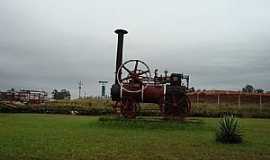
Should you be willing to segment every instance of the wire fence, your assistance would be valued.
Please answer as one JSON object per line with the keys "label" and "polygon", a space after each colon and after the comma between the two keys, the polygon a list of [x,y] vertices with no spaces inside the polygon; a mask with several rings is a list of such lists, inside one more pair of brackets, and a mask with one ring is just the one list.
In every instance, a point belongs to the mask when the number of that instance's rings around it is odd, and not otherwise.
{"label": "wire fence", "polygon": [[227,92],[229,93],[224,92],[220,93],[216,93],[198,92],[192,92],[194,93],[189,93],[188,95],[190,99],[193,104],[204,103],[211,103],[219,105],[222,104],[227,104],[236,105],[240,108],[245,105],[253,105],[259,107],[257,108],[261,110],[264,109],[262,108],[270,105],[270,94],[258,93],[242,93],[244,92],[233,93]]}

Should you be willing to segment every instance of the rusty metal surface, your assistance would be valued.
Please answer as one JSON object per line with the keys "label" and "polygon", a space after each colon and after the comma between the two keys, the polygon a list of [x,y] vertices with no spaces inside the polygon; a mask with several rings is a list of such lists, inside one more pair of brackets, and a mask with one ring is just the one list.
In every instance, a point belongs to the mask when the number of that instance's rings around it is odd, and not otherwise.
{"label": "rusty metal surface", "polygon": [[[174,117],[181,118],[185,117],[189,113],[191,108],[191,104],[189,98],[186,94],[186,90],[188,89],[189,81],[189,75],[186,75],[178,73],[173,73],[169,76],[167,70],[164,75],[159,76],[157,70],[155,70],[155,76],[151,77],[150,69],[146,63],[142,61],[138,60],[129,60],[123,63],[122,61],[123,53],[123,46],[124,34],[129,33],[125,30],[119,29],[114,32],[118,34],[118,40],[116,62],[115,79],[115,83],[112,87],[111,91],[111,95],[112,99],[116,101],[113,106],[114,111],[120,110],[120,114],[126,118],[135,118],[138,113],[140,109],[139,103],[154,103],[160,105],[160,112],[166,117]],[[186,80],[186,85],[183,85],[184,80]]]}

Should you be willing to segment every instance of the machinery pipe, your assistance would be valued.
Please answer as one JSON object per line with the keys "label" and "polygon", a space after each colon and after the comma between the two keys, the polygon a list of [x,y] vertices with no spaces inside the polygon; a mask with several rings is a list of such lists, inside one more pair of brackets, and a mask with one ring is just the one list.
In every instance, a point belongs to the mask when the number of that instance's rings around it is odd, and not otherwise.
{"label": "machinery pipe", "polygon": [[[118,38],[117,51],[116,63],[115,78],[115,84],[118,84],[117,77],[117,72],[120,67],[122,63],[123,54],[122,52],[123,48],[123,44],[124,34],[125,34],[129,33],[125,30],[121,29],[118,29],[114,31],[116,32],[114,33],[118,34]],[[118,76],[119,76],[118,79],[121,79],[121,70],[120,73]]]}

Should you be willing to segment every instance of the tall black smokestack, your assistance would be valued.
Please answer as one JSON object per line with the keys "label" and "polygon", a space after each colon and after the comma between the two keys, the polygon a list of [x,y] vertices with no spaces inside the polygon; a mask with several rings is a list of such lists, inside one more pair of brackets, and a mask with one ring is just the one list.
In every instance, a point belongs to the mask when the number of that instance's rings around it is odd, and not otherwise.
{"label": "tall black smokestack", "polygon": [[[115,30],[115,33],[118,34],[118,38],[117,53],[116,63],[115,80],[115,84],[118,84],[117,77],[117,72],[122,63],[123,53],[122,54],[123,46],[123,42],[124,34],[125,34],[129,33],[125,30],[121,29],[119,29]],[[120,73],[118,76],[119,79],[121,79],[121,70]]]}

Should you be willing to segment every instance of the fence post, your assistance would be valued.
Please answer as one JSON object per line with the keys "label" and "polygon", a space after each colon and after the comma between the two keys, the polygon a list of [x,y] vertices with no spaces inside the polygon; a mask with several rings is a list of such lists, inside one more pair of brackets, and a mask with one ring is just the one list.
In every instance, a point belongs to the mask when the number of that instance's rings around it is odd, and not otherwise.
{"label": "fence post", "polygon": [[259,97],[260,102],[259,100],[260,109],[260,112],[262,112],[262,94],[260,92]]}
{"label": "fence post", "polygon": [[196,102],[198,105],[199,101],[199,92],[197,92]]}
{"label": "fence post", "polygon": [[219,106],[220,104],[220,96],[219,93],[217,98],[219,98],[217,100]]}
{"label": "fence post", "polygon": [[239,93],[238,98],[238,106],[240,110],[241,104],[241,93]]}

